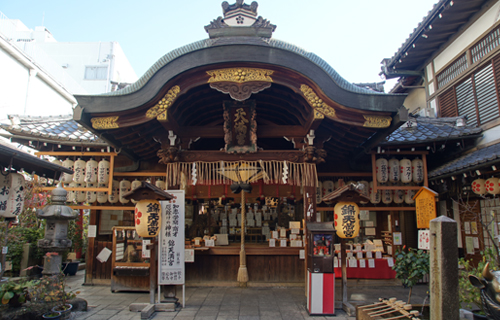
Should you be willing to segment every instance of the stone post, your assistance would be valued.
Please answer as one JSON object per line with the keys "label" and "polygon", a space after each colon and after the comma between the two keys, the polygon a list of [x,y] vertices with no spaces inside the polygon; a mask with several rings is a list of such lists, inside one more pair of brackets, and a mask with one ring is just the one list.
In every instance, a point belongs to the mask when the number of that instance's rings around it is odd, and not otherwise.
{"label": "stone post", "polygon": [[445,216],[440,216],[430,221],[430,294],[431,298],[430,303],[430,319],[436,320],[459,319],[458,274],[458,256],[457,233],[457,225],[456,221]]}

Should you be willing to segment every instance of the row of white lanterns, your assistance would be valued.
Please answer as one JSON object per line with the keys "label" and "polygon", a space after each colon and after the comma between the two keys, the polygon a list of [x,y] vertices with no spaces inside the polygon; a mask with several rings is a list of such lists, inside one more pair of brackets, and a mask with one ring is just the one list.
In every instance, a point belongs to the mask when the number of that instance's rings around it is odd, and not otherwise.
{"label": "row of white lanterns", "polygon": [[500,194],[500,180],[499,178],[491,177],[491,178],[484,180],[486,179],[477,179],[472,182],[471,186],[474,193],[480,195],[490,194],[495,195]]}
{"label": "row of white lanterns", "polygon": [[348,184],[359,184],[363,185],[363,189],[362,193],[366,196],[369,197],[372,204],[377,204],[381,203],[388,204],[393,203],[400,204],[404,203],[409,204],[413,204],[414,202],[413,198],[416,193],[416,190],[379,190],[375,193],[373,190],[373,182],[363,181],[355,182],[357,181],[349,181],[345,183],[342,178],[335,182],[328,180],[322,182],[318,180],[317,197],[317,203],[321,203],[324,196]]}
{"label": "row of white lanterns", "polygon": [[[130,200],[123,198],[126,193],[139,187],[142,182],[137,179],[131,182],[125,179],[120,181],[113,180],[112,185],[112,192],[110,193],[103,191],[95,191],[91,190],[87,191],[69,191],[67,195],[67,202],[85,202],[92,203],[97,202],[102,204],[108,202],[112,204],[117,203],[127,204]],[[68,184],[64,184],[64,188],[96,188],[96,185],[92,183],[80,184],[73,182]],[[165,182],[161,180],[156,180],[155,185],[164,191],[166,188]],[[107,188],[108,183],[98,183],[97,187],[102,188]],[[137,201],[131,200],[135,205]]]}
{"label": "row of white lanterns", "polygon": [[65,184],[69,184],[73,182],[77,184],[81,184],[88,183],[94,184],[99,183],[99,184],[108,183],[109,179],[110,169],[110,163],[108,160],[104,159],[98,162],[92,158],[87,162],[79,158],[75,162],[69,158],[63,161],[56,159],[51,162],[62,166],[74,171],[74,174],[68,174],[64,173],[61,178],[61,181]]}
{"label": "row of white lanterns", "polygon": [[423,160],[419,158],[416,158],[412,160],[405,158],[399,160],[395,158],[392,158],[388,160],[384,158],[380,158],[376,160],[376,174],[378,183],[385,183],[389,182],[396,183],[400,181],[405,184],[413,182],[419,184],[424,181],[424,171]]}

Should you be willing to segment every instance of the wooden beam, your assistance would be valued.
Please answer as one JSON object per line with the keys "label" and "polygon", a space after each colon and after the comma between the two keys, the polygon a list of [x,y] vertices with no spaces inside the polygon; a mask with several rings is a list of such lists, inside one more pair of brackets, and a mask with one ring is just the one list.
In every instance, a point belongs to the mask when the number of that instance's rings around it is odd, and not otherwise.
{"label": "wooden beam", "polygon": [[[359,210],[376,211],[415,211],[417,207],[361,207],[360,205]],[[316,210],[319,211],[334,211],[334,207],[317,207]]]}

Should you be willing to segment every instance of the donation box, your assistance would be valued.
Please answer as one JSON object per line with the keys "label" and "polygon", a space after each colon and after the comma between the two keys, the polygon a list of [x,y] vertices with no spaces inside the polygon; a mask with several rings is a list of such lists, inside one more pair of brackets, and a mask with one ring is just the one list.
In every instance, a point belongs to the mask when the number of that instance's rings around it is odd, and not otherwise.
{"label": "donation box", "polygon": [[333,222],[318,223],[318,222],[307,223],[308,241],[308,264],[307,287],[307,308],[310,315],[335,315],[335,275],[333,266],[334,258],[334,247],[335,231],[333,226]]}

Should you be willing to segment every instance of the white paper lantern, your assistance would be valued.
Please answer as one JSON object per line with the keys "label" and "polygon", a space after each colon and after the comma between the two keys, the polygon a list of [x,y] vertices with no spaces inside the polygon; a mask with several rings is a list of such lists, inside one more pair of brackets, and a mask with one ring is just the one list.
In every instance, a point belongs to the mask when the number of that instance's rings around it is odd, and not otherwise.
{"label": "white paper lantern", "polygon": [[82,161],[80,158],[74,163],[74,170],[73,181],[76,183],[81,184],[85,182],[85,175],[86,167],[86,163],[83,159]]}
{"label": "white paper lantern", "polygon": [[370,195],[370,202],[373,204],[377,204],[381,202],[381,192],[380,188],[375,194],[373,191],[373,181],[372,181],[368,184],[370,185],[369,189]]}
{"label": "white paper lantern", "polygon": [[120,182],[113,180],[112,185],[112,193],[108,195],[108,199],[110,203],[117,203],[119,199],[119,196]]}
{"label": "white paper lantern", "polygon": [[130,201],[127,199],[123,198],[123,194],[124,195],[131,190],[131,182],[125,179],[119,182],[119,201],[124,204],[128,203]]}
{"label": "white paper lantern", "polygon": [[317,182],[316,195],[316,203],[318,204],[322,202],[322,182],[320,181]]}
{"label": "white paper lantern", "polygon": [[166,185],[164,181],[159,179],[155,182],[156,187],[161,188],[159,189],[164,190],[166,189]]}
{"label": "white paper lantern", "polygon": [[408,204],[413,204],[414,202],[413,196],[414,197],[416,193],[416,190],[405,190],[405,203]]}
{"label": "white paper lantern", "polygon": [[412,160],[412,170],[413,182],[417,183],[418,184],[422,183],[424,180],[424,171],[423,160],[419,158],[415,158],[417,159]]}
{"label": "white paper lantern", "polygon": [[392,202],[393,198],[393,191],[391,190],[383,190],[382,193],[382,202],[385,204],[390,204]]}
{"label": "white paper lantern", "polygon": [[98,183],[104,184],[108,185],[109,181],[110,169],[110,162],[105,159],[102,159],[98,164]]}
{"label": "white paper lantern", "polygon": [[482,195],[486,194],[485,180],[483,179],[477,179],[473,181],[471,185],[472,189],[472,190],[475,194]]}
{"label": "white paper lantern", "polygon": [[[86,192],[86,200],[88,203],[92,203],[96,202],[97,198],[97,192],[93,190],[91,190]],[[87,183],[86,186],[88,188],[95,188],[95,184],[91,183]]]}
{"label": "white paper lantern", "polygon": [[[131,190],[133,190],[141,186],[142,184],[142,182],[136,179],[131,183]],[[132,203],[136,204],[138,201],[131,199]]]}
{"label": "white paper lantern", "polygon": [[58,159],[55,159],[50,162],[57,165],[63,166],[63,162],[62,161]]}
{"label": "white paper lantern", "polygon": [[388,163],[387,159],[383,158],[380,158],[376,160],[376,171],[377,181],[380,183],[386,183],[388,180]]}
{"label": "white paper lantern", "polygon": [[400,177],[402,183],[407,184],[411,182],[413,177],[412,174],[412,164],[410,160],[406,158],[402,158],[404,159],[400,160],[400,167],[401,171],[400,172],[401,176]]}
{"label": "white paper lantern", "polygon": [[7,218],[13,218],[18,216],[22,212],[24,207],[25,185],[25,181],[24,177],[20,174],[16,173],[10,173],[6,176],[0,175],[0,216]]}
{"label": "white paper lantern", "polygon": [[[73,174],[63,173],[61,180],[64,184],[68,184],[72,182],[73,180]],[[67,168],[73,171],[74,169],[74,161],[70,160],[71,159],[68,159],[64,160],[62,165],[66,168]]]}
{"label": "white paper lantern", "polygon": [[[78,203],[85,202],[86,200],[86,191],[76,191],[76,200]],[[79,188],[84,188],[84,184],[76,183],[76,187]]]}
{"label": "white paper lantern", "polygon": [[394,190],[393,197],[393,202],[396,204],[402,204],[404,201],[405,194],[404,190],[403,190],[397,189],[399,190]]}
{"label": "white paper lantern", "polygon": [[[106,203],[108,200],[108,192],[104,191],[100,191],[98,192],[97,193],[97,202],[103,204],[101,203]],[[106,188],[106,184],[104,183],[100,183],[98,184],[99,188]]]}
{"label": "white paper lantern", "polygon": [[97,183],[98,169],[98,162],[93,159],[90,159],[86,164],[86,170],[85,181],[88,183],[93,183],[91,184]]}
{"label": "white paper lantern", "polygon": [[500,193],[500,188],[499,179],[494,177],[490,178],[485,181],[485,186],[487,193],[491,194],[496,195]]}
{"label": "white paper lantern", "polygon": [[[70,202],[75,202],[76,198],[76,191],[72,190],[68,191],[67,201]],[[74,182],[72,182],[68,184],[68,188],[74,188],[76,187],[76,183]]]}
{"label": "white paper lantern", "polygon": [[329,180],[328,181],[324,181],[322,184],[323,190],[323,197],[330,193],[334,191],[335,187],[334,182]]}
{"label": "white paper lantern", "polygon": [[391,182],[396,183],[400,181],[400,162],[399,160],[395,158],[390,158],[392,159],[388,160],[389,180]]}

